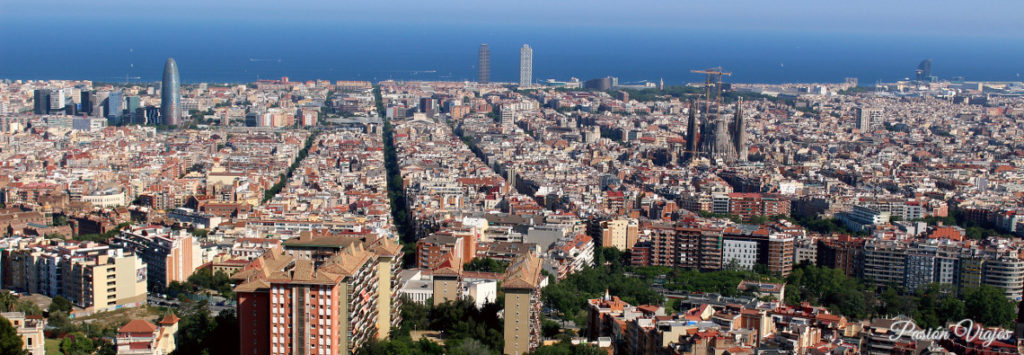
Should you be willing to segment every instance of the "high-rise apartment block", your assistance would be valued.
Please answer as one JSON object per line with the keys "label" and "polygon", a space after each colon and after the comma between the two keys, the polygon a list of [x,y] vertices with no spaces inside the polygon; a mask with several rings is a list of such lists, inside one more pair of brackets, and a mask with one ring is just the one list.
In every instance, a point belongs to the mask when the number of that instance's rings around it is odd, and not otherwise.
{"label": "high-rise apartment block", "polygon": [[173,231],[169,228],[148,226],[128,228],[124,230],[112,240],[111,245],[136,253],[148,266],[147,279],[150,290],[162,290],[173,281],[185,282],[203,262],[202,253],[198,240],[191,234],[183,230]]}
{"label": "high-rise apartment block", "polygon": [[602,222],[601,225],[602,238],[601,242],[603,247],[608,248],[610,247],[619,249],[621,251],[626,251],[631,249],[636,244],[638,235],[638,224],[636,220],[632,219],[627,219],[621,218]]}
{"label": "high-rise apartment block", "polygon": [[340,251],[322,258],[312,256],[321,254],[310,250],[310,243],[303,250],[294,252],[279,247],[270,250],[231,277],[237,284],[239,325],[241,337],[240,349],[242,354],[344,354],[353,353],[370,340],[385,338],[400,319],[396,277],[401,259],[401,247],[393,241],[383,238],[373,242],[365,242],[354,240]]}
{"label": "high-rise apartment block", "polygon": [[883,121],[883,111],[879,108],[869,108],[857,107],[855,110],[856,120],[856,129],[863,131],[867,131],[873,126]]}
{"label": "high-rise apartment block", "polygon": [[541,302],[541,278],[542,260],[531,253],[527,253],[516,260],[509,266],[502,283],[502,287],[505,293],[504,303],[504,354],[514,355],[528,353],[535,349],[540,344],[541,336],[540,318]]}

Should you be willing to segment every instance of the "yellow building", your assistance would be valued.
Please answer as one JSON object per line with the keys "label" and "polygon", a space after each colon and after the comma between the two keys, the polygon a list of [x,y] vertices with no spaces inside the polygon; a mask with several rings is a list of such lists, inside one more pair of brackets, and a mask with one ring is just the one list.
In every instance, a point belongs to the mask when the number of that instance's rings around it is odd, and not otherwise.
{"label": "yellow building", "polygon": [[618,219],[602,222],[602,247],[609,248],[616,248],[623,252],[629,250],[635,245],[638,235],[638,224],[636,220],[630,219]]}
{"label": "yellow building", "polygon": [[107,253],[65,264],[62,294],[77,306],[91,310],[100,311],[126,305],[136,305],[146,302],[147,290],[146,284],[147,266],[136,255],[117,249],[109,249]]}
{"label": "yellow building", "polygon": [[40,316],[27,316],[21,312],[5,312],[0,314],[10,322],[22,341],[24,350],[27,350],[30,355],[45,355],[45,345],[44,329],[46,326],[46,320]]}

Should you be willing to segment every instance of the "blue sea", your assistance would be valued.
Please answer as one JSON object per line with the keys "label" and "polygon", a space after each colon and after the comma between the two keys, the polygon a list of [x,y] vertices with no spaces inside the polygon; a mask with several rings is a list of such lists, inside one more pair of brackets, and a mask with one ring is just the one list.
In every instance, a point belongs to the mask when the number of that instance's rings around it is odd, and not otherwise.
{"label": "blue sea", "polygon": [[519,48],[526,42],[534,49],[534,81],[617,76],[622,84],[662,79],[670,85],[704,80],[689,70],[720,66],[734,74],[728,81],[749,83],[840,82],[847,77],[857,77],[862,85],[911,77],[921,59],[933,59],[933,74],[944,79],[961,76],[967,80],[1020,80],[1024,69],[1024,46],[1019,39],[1010,39],[912,35],[891,36],[792,32],[754,32],[647,28],[539,26],[526,27],[467,25],[388,25],[368,23],[344,23],[174,22],[83,22],[71,24],[9,21],[0,24],[0,79],[89,79],[102,82],[159,81],[166,57],[175,57],[183,82],[244,82],[288,76],[292,81],[316,79],[341,80],[475,80],[478,44],[487,42],[491,49],[492,81],[518,81]]}

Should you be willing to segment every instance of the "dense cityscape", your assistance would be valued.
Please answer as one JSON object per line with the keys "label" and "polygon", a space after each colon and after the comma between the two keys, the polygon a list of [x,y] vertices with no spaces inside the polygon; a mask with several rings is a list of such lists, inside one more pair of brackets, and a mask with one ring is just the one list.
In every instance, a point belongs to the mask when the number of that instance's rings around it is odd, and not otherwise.
{"label": "dense cityscape", "polygon": [[[0,348],[31,353],[100,354],[416,354],[1012,354],[1024,351],[1024,142],[1024,82],[944,80],[932,74],[932,60],[908,66],[908,80],[869,84],[848,77],[843,83],[751,84],[724,68],[693,69],[690,85],[666,85],[662,79],[626,84],[611,76],[586,80],[534,79],[532,46],[519,47],[518,82],[491,82],[491,45],[478,47],[476,81],[291,81],[288,77],[245,83],[181,82],[188,64],[166,59],[161,81],[0,80],[0,224],[0,316]],[[921,336],[933,328],[949,332],[945,337]]]}

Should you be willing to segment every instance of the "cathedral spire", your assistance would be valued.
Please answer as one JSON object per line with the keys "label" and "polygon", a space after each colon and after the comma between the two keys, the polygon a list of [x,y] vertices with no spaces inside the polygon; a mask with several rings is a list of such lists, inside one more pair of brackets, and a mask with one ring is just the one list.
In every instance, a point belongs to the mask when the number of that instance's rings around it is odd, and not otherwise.
{"label": "cathedral spire", "polygon": [[746,126],[741,107],[742,102],[742,98],[739,98],[736,103],[734,123],[733,128],[734,128],[733,137],[733,142],[737,155],[737,161],[747,161],[748,153],[746,143]]}

